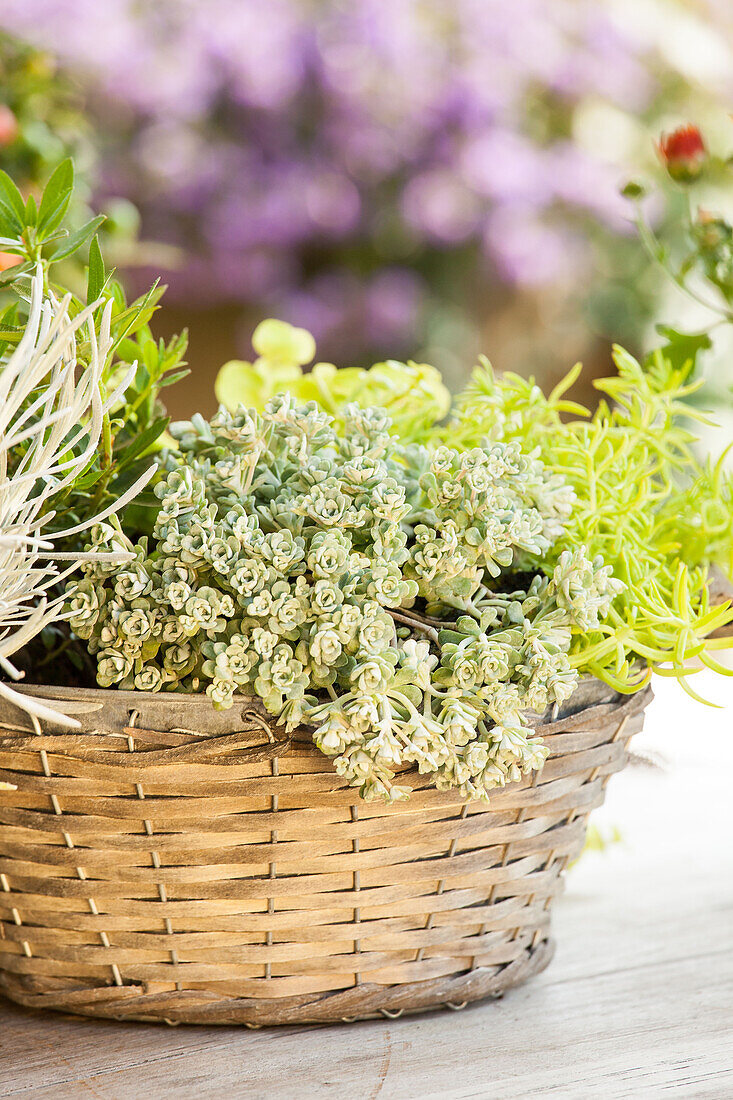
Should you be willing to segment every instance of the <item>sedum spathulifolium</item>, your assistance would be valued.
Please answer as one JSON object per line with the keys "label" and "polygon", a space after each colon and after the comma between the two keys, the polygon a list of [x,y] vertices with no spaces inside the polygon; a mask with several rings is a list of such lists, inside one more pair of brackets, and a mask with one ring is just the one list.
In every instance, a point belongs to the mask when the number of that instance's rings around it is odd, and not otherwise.
{"label": "sedum spathulifolium", "polygon": [[578,677],[568,659],[573,635],[597,628],[621,586],[601,560],[589,561],[581,547],[559,552],[551,574],[542,575],[539,565],[558,544],[574,507],[573,489],[515,442],[497,442],[461,452],[445,447],[405,446],[389,434],[390,422],[384,410],[349,405],[340,412],[339,426],[313,403],[297,406],[290,395],[277,395],[261,411],[220,411],[209,423],[199,417],[171,429],[179,448],[162,459],[162,477],[155,490],[161,503],[152,536],[134,545],[117,529],[102,524],[94,534],[94,548],[133,550],[135,562],[121,569],[93,563],[71,598],[71,626],[96,655],[99,685],[151,691],[206,691],[218,709],[231,706],[237,694],[256,695],[286,729],[309,724],[316,744],[366,799],[405,797],[407,789],[395,782],[396,772],[413,765],[442,789],[456,787],[466,797],[480,797],[542,764],[546,752],[523,713],[567,700]]}

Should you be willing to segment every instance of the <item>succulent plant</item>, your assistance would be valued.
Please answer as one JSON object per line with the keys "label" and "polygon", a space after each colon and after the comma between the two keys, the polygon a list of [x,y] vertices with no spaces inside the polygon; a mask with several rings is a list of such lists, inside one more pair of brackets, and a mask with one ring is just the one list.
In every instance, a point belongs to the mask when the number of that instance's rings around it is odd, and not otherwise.
{"label": "succulent plant", "polygon": [[[338,425],[313,403],[299,405],[288,395],[273,396],[262,413],[242,408],[170,427],[179,447],[162,458],[163,476],[154,489],[161,503],[151,538],[135,545],[114,525],[99,526],[92,548],[135,553],[135,561],[122,570],[92,561],[70,600],[71,626],[96,655],[99,684],[152,691],[206,691],[217,708],[230,707],[237,693],[258,695],[272,716],[287,727],[310,724],[315,742],[365,798],[401,798],[408,790],[394,779],[398,771],[414,764],[441,788],[454,787],[475,798],[541,764],[546,753],[523,712],[566,700],[578,679],[567,659],[573,633],[597,624],[621,586],[600,561],[588,561],[580,547],[560,555],[552,576],[542,576],[540,564],[560,536],[573,507],[573,490],[512,441],[459,452],[443,445],[430,449],[398,442],[384,409],[346,405]],[[518,571],[534,573],[523,589],[511,580]]]}
{"label": "succulent plant", "polygon": [[[602,621],[574,633],[570,656],[572,667],[600,678],[623,693],[640,689],[653,671],[675,676],[694,697],[688,677],[703,664],[721,671],[713,653],[732,644],[730,638],[708,636],[733,622],[733,608],[710,597],[711,566],[733,577],[733,479],[726,469],[726,454],[702,464],[696,457],[695,420],[711,423],[695,409],[703,382],[695,373],[696,356],[711,343],[707,333],[690,335],[663,328],[664,341],[640,364],[619,346],[613,350],[617,375],[593,383],[604,397],[593,413],[565,397],[582,371],[579,364],[545,397],[533,378],[494,372],[485,357],[448,414],[426,368],[389,362],[361,371],[342,371],[337,385],[314,379],[320,365],[302,377],[298,365],[289,383],[277,374],[274,348],[258,342],[259,360],[221,373],[217,391],[226,402],[234,396],[233,381],[246,384],[248,397],[261,409],[275,387],[311,397],[341,425],[345,404],[375,394],[372,376],[395,418],[390,430],[408,450],[434,452],[444,442],[466,455],[490,451],[493,444],[518,446],[522,454],[540,457],[551,498],[564,483],[575,495],[563,539],[550,530],[548,547],[540,559],[543,574],[551,576],[563,553],[584,546],[591,561],[600,558],[626,586]],[[450,561],[461,549],[448,535],[437,541],[429,526],[415,531],[415,560],[423,563],[423,595],[427,598],[428,562]],[[297,332],[280,322],[277,327],[279,349],[288,348],[292,368],[294,347],[306,345]],[[478,530],[486,530],[497,521],[490,508],[477,508]],[[566,583],[585,588],[584,598],[593,599],[582,570]],[[526,568],[515,546],[512,569]],[[418,459],[409,479],[424,471]]]}

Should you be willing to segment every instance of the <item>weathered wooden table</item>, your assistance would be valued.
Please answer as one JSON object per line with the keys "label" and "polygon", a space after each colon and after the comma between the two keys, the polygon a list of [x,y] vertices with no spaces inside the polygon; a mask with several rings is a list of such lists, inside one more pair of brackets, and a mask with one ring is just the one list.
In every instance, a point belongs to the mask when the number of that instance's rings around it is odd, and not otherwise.
{"label": "weathered wooden table", "polygon": [[396,1098],[625,1097],[733,1097],[733,692],[706,675],[696,678],[695,687],[732,704],[727,712],[700,709],[667,680],[659,683],[645,733],[635,744],[660,749],[668,759],[663,770],[631,766],[611,783],[606,807],[597,821],[620,828],[624,839],[603,853],[590,853],[570,872],[566,894],[554,912],[557,957],[544,974],[501,1000],[449,1013],[318,1029],[253,1030],[156,1027],[36,1015],[0,1001],[0,1096],[68,1100],[96,1097],[111,1100],[308,1097]]}

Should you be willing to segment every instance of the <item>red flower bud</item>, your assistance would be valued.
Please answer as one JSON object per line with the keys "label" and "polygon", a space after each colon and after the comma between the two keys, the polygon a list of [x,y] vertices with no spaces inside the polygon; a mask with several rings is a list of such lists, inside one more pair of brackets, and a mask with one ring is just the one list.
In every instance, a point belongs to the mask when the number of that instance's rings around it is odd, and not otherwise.
{"label": "red flower bud", "polygon": [[699,176],[707,159],[707,151],[700,131],[696,126],[688,124],[667,135],[663,134],[659,144],[659,152],[670,176],[678,182],[691,182]]}
{"label": "red flower bud", "polygon": [[6,104],[0,104],[0,146],[5,146],[9,145],[15,140],[18,135],[19,129],[18,122],[14,113]]}

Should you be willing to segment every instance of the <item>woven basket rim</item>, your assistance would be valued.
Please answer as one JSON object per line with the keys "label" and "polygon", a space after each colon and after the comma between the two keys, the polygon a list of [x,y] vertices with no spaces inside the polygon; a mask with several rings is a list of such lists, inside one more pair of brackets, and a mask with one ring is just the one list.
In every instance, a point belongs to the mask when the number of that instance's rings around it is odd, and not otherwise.
{"label": "woven basket rim", "polygon": [[[307,745],[314,747],[312,726],[300,725],[288,733],[265,708],[260,697],[238,695],[234,707],[218,711],[205,693],[141,692],[110,688],[54,687],[41,685],[26,685],[23,690],[29,695],[62,704],[62,708],[80,724],[72,729],[65,723],[43,719],[42,728],[13,701],[0,698],[0,748],[9,749],[16,739],[34,738],[41,732],[60,748],[64,743],[79,744],[78,739],[106,735],[130,737],[134,728],[177,731],[188,736],[190,747],[201,761],[211,753],[227,750],[229,763],[256,757],[264,759],[283,758]],[[631,716],[643,710],[652,694],[649,685],[633,695],[623,694],[594,677],[583,677],[569,700],[562,706],[550,706],[541,714],[525,710],[525,716],[537,736],[543,741],[557,733],[576,729],[588,722],[610,721],[617,712]],[[414,789],[438,789],[413,766],[406,765],[397,772],[402,779],[409,779]],[[335,771],[331,758],[321,753],[324,772]],[[91,742],[88,751],[95,751]]]}
{"label": "woven basket rim", "polygon": [[[168,701],[202,705],[218,713],[227,713],[215,710],[212,702],[205,692],[161,691],[155,692],[95,686],[67,686],[48,684],[33,684],[20,682],[13,685],[14,691],[34,697],[60,701],[86,698],[103,703],[116,699],[125,704],[140,702],[159,702]],[[577,687],[566,703],[560,709],[560,713],[566,714],[585,707],[587,702],[576,708],[572,704],[585,696],[608,696],[608,701],[625,699],[634,694],[641,694],[647,684],[642,684],[636,692],[622,693],[592,674],[584,674],[579,677]],[[234,697],[235,706],[241,703],[261,703],[259,696],[236,693]]]}
{"label": "woven basket rim", "polygon": [[[15,690],[45,701],[71,704],[66,712],[81,722],[81,729],[71,730],[67,726],[44,719],[43,728],[47,734],[85,734],[106,727],[126,726],[132,713],[136,713],[140,724],[163,722],[170,728],[181,724],[184,713],[186,723],[197,724],[201,735],[221,735],[240,731],[243,720],[253,719],[270,727],[270,739],[280,743],[284,752],[293,742],[312,741],[313,728],[303,724],[287,735],[257,695],[234,695],[234,705],[226,710],[217,710],[206,693],[136,691],[112,688],[19,684]],[[561,706],[548,706],[543,713],[524,711],[530,723],[540,736],[552,732],[553,728],[588,715],[588,711],[615,709],[637,698],[641,708],[649,697],[650,687],[646,685],[632,695],[621,693],[595,676],[582,676],[572,696]],[[0,718],[16,720],[21,716],[29,720],[17,703],[0,698]]]}

